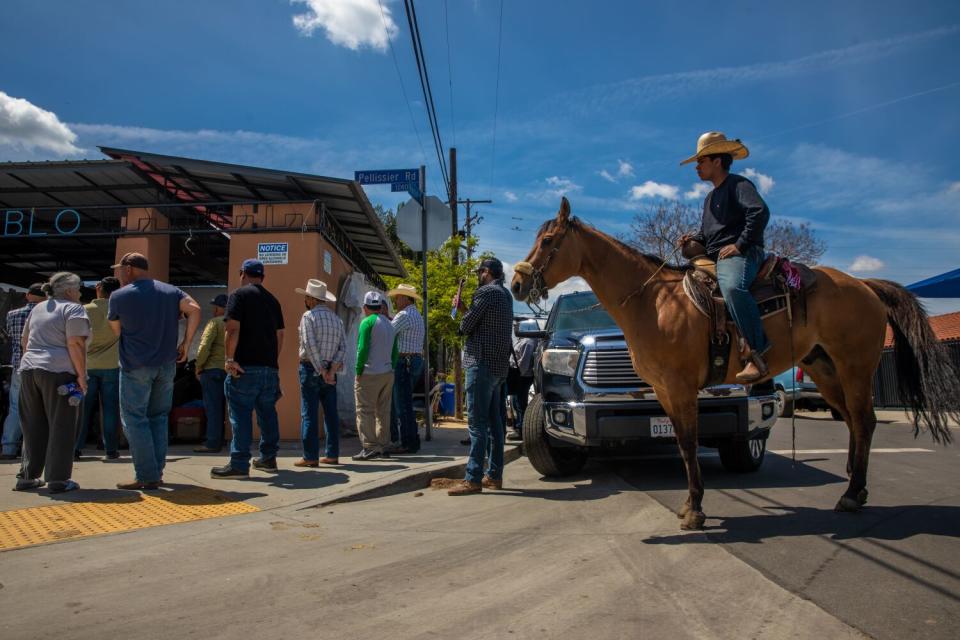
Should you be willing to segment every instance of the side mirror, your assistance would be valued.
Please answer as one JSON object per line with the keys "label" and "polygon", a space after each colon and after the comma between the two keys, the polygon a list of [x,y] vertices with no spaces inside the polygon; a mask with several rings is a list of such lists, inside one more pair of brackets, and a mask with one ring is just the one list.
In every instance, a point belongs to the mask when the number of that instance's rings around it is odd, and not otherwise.
{"label": "side mirror", "polygon": [[545,339],[549,339],[551,336],[550,332],[546,331],[538,330],[540,331],[515,331],[515,336],[521,338]]}

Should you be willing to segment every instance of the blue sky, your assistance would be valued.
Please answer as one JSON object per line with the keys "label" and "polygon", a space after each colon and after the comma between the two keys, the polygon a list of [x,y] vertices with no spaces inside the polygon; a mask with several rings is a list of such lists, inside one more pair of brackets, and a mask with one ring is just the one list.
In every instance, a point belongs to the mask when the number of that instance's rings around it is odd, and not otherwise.
{"label": "blue sky", "polygon": [[[560,195],[568,195],[575,213],[612,234],[627,231],[631,218],[661,196],[702,203],[693,168],[679,166],[703,131],[720,130],[745,141],[752,156],[733,166],[758,182],[774,215],[811,223],[829,247],[823,262],[858,274],[909,283],[959,266],[960,170],[955,159],[960,130],[960,3],[863,1],[786,3],[504,1],[493,1],[419,0],[417,10],[444,144],[458,147],[461,197],[495,200],[481,208],[480,243],[511,264],[526,255],[538,224],[556,212]],[[401,2],[369,0],[228,0],[145,2],[6,0],[0,30],[6,53],[0,60],[0,161],[98,157],[97,144],[345,177],[360,169],[428,166],[429,192],[443,194]],[[400,201],[384,187],[369,187],[371,200],[392,207]],[[960,300],[927,302],[934,313],[960,309]]]}

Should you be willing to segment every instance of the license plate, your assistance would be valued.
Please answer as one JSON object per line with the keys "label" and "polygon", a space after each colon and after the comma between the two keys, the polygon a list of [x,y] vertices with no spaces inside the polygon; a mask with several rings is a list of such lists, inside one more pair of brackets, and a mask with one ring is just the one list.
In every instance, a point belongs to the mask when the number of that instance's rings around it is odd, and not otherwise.
{"label": "license plate", "polygon": [[650,427],[651,437],[674,437],[675,435],[671,420],[667,417],[652,417],[650,420]]}

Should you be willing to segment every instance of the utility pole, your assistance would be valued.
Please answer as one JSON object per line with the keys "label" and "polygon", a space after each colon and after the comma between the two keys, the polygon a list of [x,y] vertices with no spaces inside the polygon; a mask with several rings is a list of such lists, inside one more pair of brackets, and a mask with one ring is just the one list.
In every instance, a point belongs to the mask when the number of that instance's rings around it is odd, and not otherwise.
{"label": "utility pole", "polygon": [[[465,205],[465,222],[466,238],[468,241],[472,234],[472,226],[480,222],[482,219],[479,215],[475,216],[471,216],[471,207],[475,204],[485,204],[492,203],[492,200],[473,200],[468,198],[464,200],[459,200],[458,202]],[[472,256],[472,251],[470,248],[468,242],[467,251],[467,259],[469,260]]]}
{"label": "utility pole", "polygon": [[[458,202],[457,187],[457,163],[456,148],[452,147],[449,150],[450,186],[449,201],[452,221],[451,236],[458,236],[459,226],[457,206]],[[455,349],[452,355],[453,363],[455,410],[455,418],[459,420],[463,418],[463,384],[462,357],[460,349]],[[452,263],[455,268],[459,263],[459,251],[454,251],[452,257]]]}

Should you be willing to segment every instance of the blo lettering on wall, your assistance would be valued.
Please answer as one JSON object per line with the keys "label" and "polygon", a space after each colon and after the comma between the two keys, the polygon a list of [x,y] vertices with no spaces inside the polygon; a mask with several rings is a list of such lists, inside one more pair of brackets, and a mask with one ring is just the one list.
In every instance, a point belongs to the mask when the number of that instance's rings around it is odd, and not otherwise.
{"label": "blo lettering on wall", "polygon": [[72,209],[65,209],[58,212],[54,219],[52,229],[49,225],[49,222],[45,223],[36,218],[34,211],[25,212],[21,210],[12,209],[4,211],[3,220],[3,237],[44,236],[51,234],[60,235],[71,235],[77,232],[80,226],[80,214]]}
{"label": "blo lettering on wall", "polygon": [[283,265],[288,264],[288,243],[258,243],[258,258],[264,265]]}

